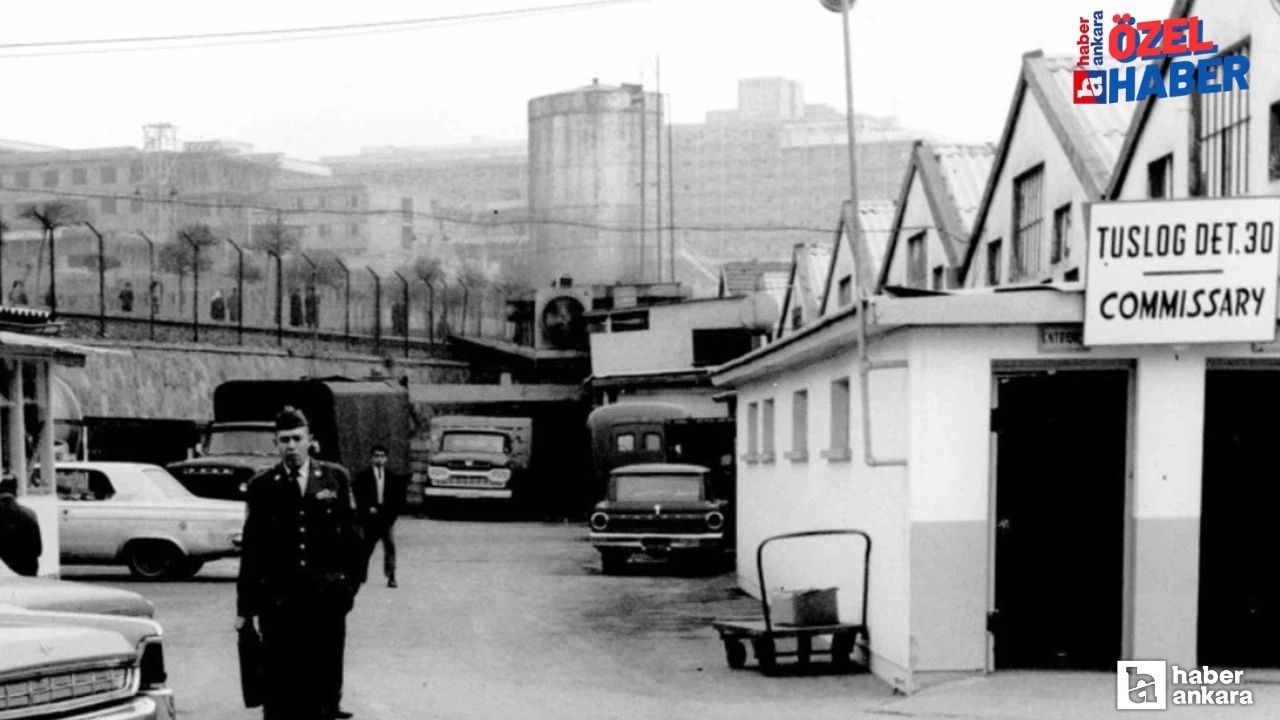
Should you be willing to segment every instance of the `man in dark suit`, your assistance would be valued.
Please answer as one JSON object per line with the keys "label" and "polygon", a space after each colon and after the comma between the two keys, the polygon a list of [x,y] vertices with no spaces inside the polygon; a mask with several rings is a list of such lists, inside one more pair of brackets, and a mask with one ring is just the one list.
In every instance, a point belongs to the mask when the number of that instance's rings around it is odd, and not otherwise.
{"label": "man in dark suit", "polygon": [[255,476],[248,484],[241,564],[237,587],[237,630],[255,622],[261,635],[267,676],[263,720],[326,720],[349,715],[339,710],[346,615],[351,609],[359,566],[365,558],[362,534],[347,471],[340,466],[308,457],[312,439],[304,414],[287,406],[276,418],[276,442],[283,462]]}
{"label": "man in dark suit", "polygon": [[396,573],[396,549],[393,530],[394,524],[405,503],[408,480],[401,474],[392,472],[387,468],[388,452],[386,446],[378,444],[371,448],[371,466],[360,472],[355,479],[354,490],[360,517],[364,527],[367,550],[364,575],[367,576],[367,563],[379,541],[383,543],[384,559],[384,571],[388,587],[397,588]]}
{"label": "man in dark suit", "polygon": [[39,559],[43,551],[41,534],[38,519],[32,510],[19,503],[16,497],[16,482],[12,477],[0,481],[0,560],[18,575],[33,576],[38,575]]}

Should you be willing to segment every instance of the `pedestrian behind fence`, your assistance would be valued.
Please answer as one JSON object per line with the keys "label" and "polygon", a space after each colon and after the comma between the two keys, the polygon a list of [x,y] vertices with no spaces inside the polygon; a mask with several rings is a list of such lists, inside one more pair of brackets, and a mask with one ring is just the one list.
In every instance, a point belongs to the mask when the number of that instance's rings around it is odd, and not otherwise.
{"label": "pedestrian behind fence", "polygon": [[12,285],[8,295],[8,304],[16,306],[25,306],[29,304],[29,300],[25,288],[25,284],[23,280],[15,280]]}
{"label": "pedestrian behind fence", "polygon": [[224,321],[226,317],[226,304],[221,291],[216,289],[210,304],[210,318],[214,321]]}
{"label": "pedestrian behind fence", "polygon": [[130,281],[125,281],[119,295],[120,311],[124,313],[132,313],[134,302],[134,292]]}

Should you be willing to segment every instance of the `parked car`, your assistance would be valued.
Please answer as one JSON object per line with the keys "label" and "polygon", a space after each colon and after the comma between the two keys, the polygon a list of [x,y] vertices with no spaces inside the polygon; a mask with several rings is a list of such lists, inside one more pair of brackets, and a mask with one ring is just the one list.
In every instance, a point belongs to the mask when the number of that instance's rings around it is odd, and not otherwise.
{"label": "parked car", "polygon": [[125,564],[138,579],[155,579],[192,576],[209,560],[238,555],[246,510],[243,502],[200,498],[192,494],[162,467],[147,464],[114,462],[61,462],[55,467],[59,504],[61,561],[67,564]]}
{"label": "parked car", "polygon": [[726,535],[729,524],[727,501],[715,497],[709,468],[697,465],[662,463],[628,465],[612,470],[608,484],[606,499],[598,503],[589,519],[591,544],[600,552],[603,572],[610,574],[619,571],[633,554],[642,553],[651,556],[669,556],[673,554],[697,554],[711,560],[727,548]]}
{"label": "parked car", "polygon": [[173,691],[167,687],[160,625],[151,620],[155,606],[136,593],[81,583],[18,576],[0,561],[0,718],[7,720],[172,720],[176,715]]}

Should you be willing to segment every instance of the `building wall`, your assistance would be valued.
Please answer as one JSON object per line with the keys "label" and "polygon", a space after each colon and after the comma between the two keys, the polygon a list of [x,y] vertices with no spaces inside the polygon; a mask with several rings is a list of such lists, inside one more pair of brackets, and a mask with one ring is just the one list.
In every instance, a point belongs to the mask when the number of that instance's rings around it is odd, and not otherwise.
{"label": "building wall", "polygon": [[[1267,148],[1271,146],[1273,133],[1268,109],[1280,96],[1280,18],[1267,0],[1247,0],[1243,2],[1226,4],[1200,1],[1193,4],[1192,13],[1204,19],[1205,31],[1222,50],[1231,48],[1244,38],[1251,38],[1249,79],[1248,184],[1250,194],[1264,195],[1280,193],[1280,179],[1270,179]],[[1119,195],[1120,199],[1143,199],[1147,197],[1148,164],[1169,153],[1173,154],[1174,168],[1173,197],[1181,198],[1189,196],[1189,179],[1188,174],[1190,97],[1160,99],[1154,103]]]}
{"label": "building wall", "polygon": [[602,375],[694,369],[692,330],[697,329],[732,328],[741,327],[741,314],[744,303],[741,298],[730,298],[649,307],[649,329],[623,332],[598,332],[590,334],[590,348],[593,374]]}
{"label": "building wall", "polygon": [[[1087,195],[1032,91],[1028,88],[1023,98],[1016,128],[1007,148],[1007,155],[978,240],[979,244],[968,271],[965,287],[981,287],[986,285],[986,275],[988,242],[1001,239],[1002,253],[1001,285],[1011,283],[1014,179],[1040,163],[1044,164],[1041,211],[1043,218],[1041,234],[1041,271],[1024,281],[1034,283],[1050,277],[1061,281],[1067,271],[1082,266],[1084,256],[1082,203],[1093,200]],[[1068,202],[1072,203],[1068,258],[1051,269],[1049,261],[1054,210]]]}
{"label": "building wall", "polygon": [[[908,487],[906,470],[901,467],[868,467],[862,462],[861,413],[857,401],[857,374],[849,354],[796,368],[794,372],[745,385],[737,393],[738,508],[737,569],[740,586],[758,597],[754,551],[764,538],[781,533],[820,528],[855,528],[865,530],[873,538],[868,607],[873,671],[894,684],[906,685],[911,664],[910,617],[911,606]],[[766,580],[771,590],[839,586],[839,606],[842,619],[857,619],[861,598],[861,549],[854,541],[805,541],[766,557]],[[887,456],[905,453],[907,380],[903,372],[876,373],[871,405],[875,451]],[[851,384],[849,419],[853,459],[846,461],[822,457],[831,440],[832,382],[847,378]],[[771,398],[775,408],[775,459],[769,463],[742,459],[749,448],[749,406]],[[795,391],[807,390],[807,461],[790,460],[783,454],[792,450],[792,404]],[[900,342],[877,348],[876,356],[888,359],[904,352]]]}
{"label": "building wall", "polygon": [[890,266],[887,278],[889,285],[908,286],[909,240],[923,229],[926,233],[925,287],[931,287],[933,269],[937,267],[948,268],[947,256],[924,190],[921,173],[914,171],[907,195],[906,204],[902,211],[902,220],[893,257],[889,260]]}

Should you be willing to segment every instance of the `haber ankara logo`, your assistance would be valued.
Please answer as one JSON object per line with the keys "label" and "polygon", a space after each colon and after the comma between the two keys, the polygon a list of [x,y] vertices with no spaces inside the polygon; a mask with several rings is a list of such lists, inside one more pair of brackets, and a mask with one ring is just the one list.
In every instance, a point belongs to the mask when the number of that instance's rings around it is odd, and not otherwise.
{"label": "haber ankara logo", "polygon": [[1105,103],[1105,71],[1083,70],[1073,70],[1073,85],[1074,89],[1073,100],[1075,104],[1100,104]]}

